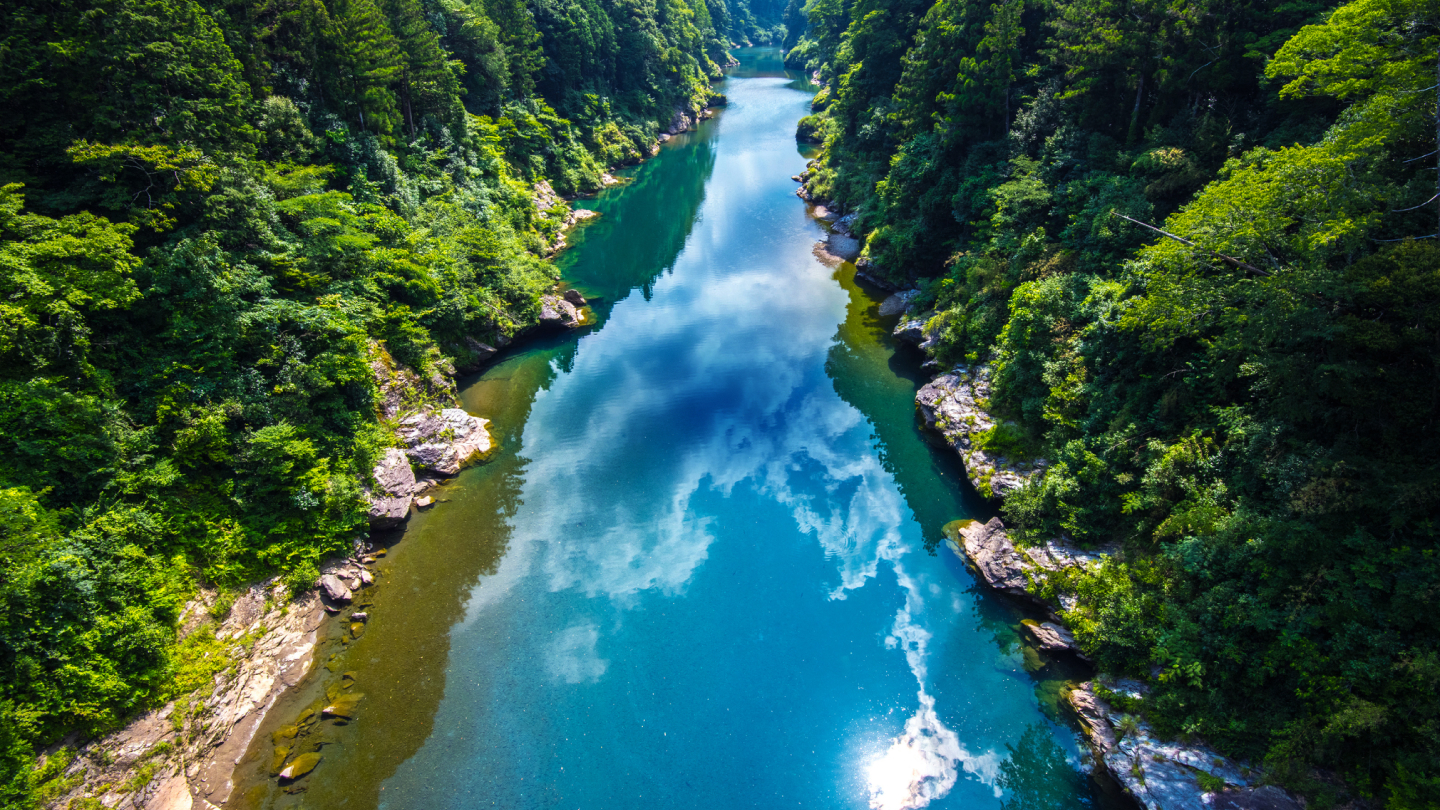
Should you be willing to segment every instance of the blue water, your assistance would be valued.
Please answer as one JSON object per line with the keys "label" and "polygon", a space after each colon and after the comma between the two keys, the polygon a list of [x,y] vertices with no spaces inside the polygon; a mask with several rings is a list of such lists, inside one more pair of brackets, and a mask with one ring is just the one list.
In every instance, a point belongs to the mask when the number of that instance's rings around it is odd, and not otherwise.
{"label": "blue water", "polygon": [[1077,738],[1053,705],[1062,674],[1021,646],[1014,609],[994,601],[949,550],[933,551],[944,521],[978,515],[986,507],[959,489],[959,463],[924,443],[912,420],[918,357],[895,354],[870,294],[853,283],[853,267],[826,266],[811,250],[824,231],[793,193],[805,161],[792,136],[812,94],[773,63],[778,52],[756,50],[723,88],[731,105],[698,132],[676,139],[621,187],[588,204],[603,213],[562,260],[566,279],[595,297],[598,326],[577,338],[556,338],[513,356],[466,391],[466,405],[495,421],[505,449],[496,462],[463,475],[447,502],[417,519],[395,551],[367,636],[350,651],[371,702],[354,725],[340,731],[312,779],[306,806],[406,808],[853,808],[1084,807],[1103,801],[1082,770]]}

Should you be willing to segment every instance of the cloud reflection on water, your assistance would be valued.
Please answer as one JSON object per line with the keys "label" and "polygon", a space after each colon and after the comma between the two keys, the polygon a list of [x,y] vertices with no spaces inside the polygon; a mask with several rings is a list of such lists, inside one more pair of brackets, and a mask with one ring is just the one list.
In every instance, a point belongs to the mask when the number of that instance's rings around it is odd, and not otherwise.
{"label": "cloud reflection on water", "polygon": [[[554,442],[526,472],[525,503],[516,532],[545,539],[543,568],[551,593],[574,589],[592,598],[606,598],[624,612],[646,591],[680,596],[710,552],[712,515],[698,514],[693,501],[703,487],[727,493],[744,481],[789,510],[800,533],[813,534],[838,576],[827,590],[837,600],[875,579],[882,562],[890,563],[906,596],[885,643],[902,651],[919,685],[917,710],[885,752],[867,767],[871,806],[883,810],[917,809],[950,792],[962,770],[994,787],[999,760],[994,751],[972,756],[942,722],[926,689],[929,631],[925,624],[924,587],[907,574],[901,560],[912,551],[913,517],[874,448],[869,424],[858,411],[808,374],[822,368],[845,303],[838,288],[828,307],[774,290],[775,274],[762,270],[701,281],[699,269],[676,273],[646,306],[617,306],[605,331],[586,337],[573,370],[538,399],[531,424],[556,425],[568,414],[584,414],[571,442]],[[600,633],[592,623],[570,628],[552,646],[546,662],[553,677],[574,684],[595,681],[606,671],[595,652]],[[636,478],[624,503],[604,499],[617,474]],[[637,333],[669,351],[634,353],[626,338]],[[670,449],[658,461],[646,443],[659,441]],[[830,274],[807,254],[800,258],[817,274]],[[785,340],[773,339],[776,322],[787,325]],[[729,398],[725,403],[705,402],[719,390]],[[604,369],[604,385],[585,375]],[[665,374],[649,365],[664,362]]]}

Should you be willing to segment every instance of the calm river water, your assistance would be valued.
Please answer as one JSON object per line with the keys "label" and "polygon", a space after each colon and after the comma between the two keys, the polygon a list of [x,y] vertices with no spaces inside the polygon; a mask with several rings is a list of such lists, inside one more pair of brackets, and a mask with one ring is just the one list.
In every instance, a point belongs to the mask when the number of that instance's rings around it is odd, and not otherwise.
{"label": "calm river water", "polygon": [[731,106],[630,173],[631,182],[584,203],[603,215],[575,235],[560,263],[567,281],[595,299],[596,324],[583,332],[532,343],[464,387],[465,407],[493,420],[503,451],[444,488],[440,504],[415,518],[382,565],[365,636],[326,649],[330,665],[283,707],[290,719],[345,671],[364,695],[353,723],[323,730],[323,762],[286,794],[263,774],[272,749],[260,739],[242,773],[258,774],[234,805],[333,808],[906,808],[1060,808],[1110,806],[1111,800],[1083,772],[1075,733],[1055,705],[1064,674],[1021,644],[1015,610],[980,590],[962,563],[940,541],[945,522],[989,514],[975,496],[961,493],[959,461],[927,445],[914,424],[913,396],[922,376],[917,353],[897,351],[876,312],[878,295],[855,284],[853,267],[822,265],[811,249],[824,232],[793,193],[805,160],[792,135],[812,92],[780,67],[778,49],[748,49],[723,87]]}

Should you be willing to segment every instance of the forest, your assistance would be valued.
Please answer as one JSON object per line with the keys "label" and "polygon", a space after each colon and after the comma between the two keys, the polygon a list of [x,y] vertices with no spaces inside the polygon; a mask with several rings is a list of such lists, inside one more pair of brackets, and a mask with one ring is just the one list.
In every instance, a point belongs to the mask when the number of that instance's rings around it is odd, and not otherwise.
{"label": "forest", "polygon": [[456,368],[474,360],[467,338],[502,344],[536,322],[539,295],[554,287],[551,253],[569,206],[537,209],[535,185],[546,181],[561,195],[594,190],[606,168],[640,159],[679,110],[699,110],[734,44],[779,41],[783,9],[758,0],[123,0],[25,0],[5,7],[0,58],[0,380],[0,807],[36,807],[64,791],[65,748],[40,761],[36,754],[63,739],[84,741],[207,681],[226,661],[202,642],[176,643],[177,612],[202,583],[225,590],[277,573],[296,590],[312,587],[319,560],[350,548],[365,524],[361,485],[393,434],[381,416],[373,365],[404,366],[425,382],[417,397],[448,398]]}
{"label": "forest", "polygon": [[1440,461],[1440,187],[1437,183],[1437,54],[1440,50],[1440,3],[1435,0],[1190,0],[795,0],[787,9],[786,61],[824,84],[799,132],[820,147],[805,182],[811,196],[855,215],[864,239],[861,269],[896,286],[915,286],[940,363],[993,363],[992,409],[1003,421],[984,441],[1005,455],[1048,458],[1048,469],[1003,503],[1002,516],[1025,543],[1061,536],[1117,552],[1064,584],[1080,598],[1063,616],[1101,669],[1148,679],[1154,690],[1135,709],[1166,733],[1203,739],[1307,797],[1312,806],[1381,806],[1394,810],[1440,806]]}

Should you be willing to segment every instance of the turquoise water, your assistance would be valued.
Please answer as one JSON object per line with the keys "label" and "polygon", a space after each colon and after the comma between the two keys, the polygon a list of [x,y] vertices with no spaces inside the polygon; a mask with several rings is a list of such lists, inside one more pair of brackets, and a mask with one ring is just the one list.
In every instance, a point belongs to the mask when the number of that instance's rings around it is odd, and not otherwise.
{"label": "turquoise water", "polygon": [[948,520],[989,515],[981,502],[961,492],[959,462],[925,443],[912,417],[920,357],[896,350],[876,312],[877,297],[855,285],[852,266],[826,267],[811,251],[823,230],[793,193],[805,159],[793,140],[794,122],[808,111],[810,91],[779,69],[777,50],[752,49],[722,88],[731,101],[723,113],[631,173],[632,182],[585,203],[603,215],[578,233],[561,263],[567,281],[595,298],[596,326],[516,352],[465,389],[466,407],[495,421],[503,449],[492,463],[462,474],[435,509],[415,518],[387,561],[368,632],[331,661],[331,670],[350,669],[367,695],[356,722],[328,734],[324,761],[300,794],[250,793],[273,805],[401,808],[725,808],[1090,807],[1110,802],[1083,772],[1076,736],[1054,705],[1064,672],[1021,645],[1015,610],[977,589],[971,573],[938,541]]}

